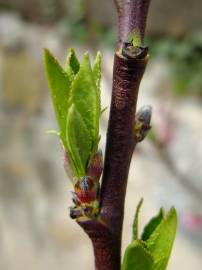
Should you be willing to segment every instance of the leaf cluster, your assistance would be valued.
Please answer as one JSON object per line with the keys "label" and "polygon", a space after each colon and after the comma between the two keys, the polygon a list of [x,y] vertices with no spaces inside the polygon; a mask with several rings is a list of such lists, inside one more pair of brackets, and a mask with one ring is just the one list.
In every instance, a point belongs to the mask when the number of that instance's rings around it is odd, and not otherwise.
{"label": "leaf cluster", "polygon": [[63,68],[49,51],[45,49],[44,54],[46,71],[52,100],[59,129],[58,133],[68,157],[75,178],[79,178],[86,175],[86,171],[89,161],[93,154],[97,151],[99,139],[99,119],[101,111],[100,104],[100,90],[101,68],[101,56],[99,51],[92,68],[91,65],[88,52],[84,54],[82,62],[80,64],[73,49],[70,49],[64,68]]}
{"label": "leaf cluster", "polygon": [[165,270],[171,253],[172,247],[176,232],[177,220],[176,210],[172,207],[166,215],[163,209],[160,209],[159,213],[149,221],[150,222],[146,225],[140,238],[138,236],[138,219],[139,211],[142,203],[142,199],[137,208],[134,220],[133,227],[133,236],[132,241],[127,247],[125,252],[123,261],[122,270]]}

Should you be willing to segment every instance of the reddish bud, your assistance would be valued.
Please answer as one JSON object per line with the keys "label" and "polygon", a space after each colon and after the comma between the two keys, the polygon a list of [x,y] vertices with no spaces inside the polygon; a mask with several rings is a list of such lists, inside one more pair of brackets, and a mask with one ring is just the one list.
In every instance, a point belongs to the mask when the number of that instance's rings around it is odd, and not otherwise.
{"label": "reddish bud", "polygon": [[97,183],[94,182],[93,179],[87,176],[85,176],[75,184],[75,193],[77,197],[81,204],[84,203],[90,203],[96,200],[97,196],[97,190],[98,186]]}
{"label": "reddish bud", "polygon": [[98,182],[102,173],[103,169],[103,159],[102,152],[100,149],[92,158],[90,161],[87,171],[87,175],[91,177],[94,180]]}

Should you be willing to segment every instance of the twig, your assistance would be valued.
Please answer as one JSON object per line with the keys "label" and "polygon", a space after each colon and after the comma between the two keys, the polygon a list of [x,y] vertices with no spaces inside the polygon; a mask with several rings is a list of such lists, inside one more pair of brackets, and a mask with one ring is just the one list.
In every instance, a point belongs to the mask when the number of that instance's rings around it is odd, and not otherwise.
{"label": "twig", "polygon": [[144,40],[144,36],[148,11],[150,0],[124,0],[123,3],[121,12],[119,20],[119,47],[122,47],[124,42],[126,41],[129,34],[134,31],[139,31],[141,38],[142,44],[143,46]]}
{"label": "twig", "polygon": [[95,269],[98,270],[112,270],[119,269],[119,258],[116,257],[118,253],[116,252],[117,247],[114,242],[113,239],[112,234],[109,228],[100,220],[95,220],[97,219],[93,220],[87,220],[85,221],[79,220],[78,223],[84,230],[88,235],[92,242],[94,251],[95,263]]}

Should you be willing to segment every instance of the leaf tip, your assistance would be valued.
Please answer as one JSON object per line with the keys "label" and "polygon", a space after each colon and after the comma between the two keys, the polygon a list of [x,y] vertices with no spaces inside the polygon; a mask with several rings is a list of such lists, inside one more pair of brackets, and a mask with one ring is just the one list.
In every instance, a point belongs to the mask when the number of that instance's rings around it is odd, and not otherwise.
{"label": "leaf tip", "polygon": [[143,198],[141,198],[137,206],[134,219],[133,224],[133,235],[132,240],[134,240],[138,239],[138,224],[139,212],[141,207],[143,203]]}
{"label": "leaf tip", "polygon": [[49,59],[47,58],[54,58],[54,57],[50,51],[46,48],[42,49],[44,50],[44,59],[47,60]]}
{"label": "leaf tip", "polygon": [[88,51],[84,53],[83,57],[83,61],[88,61],[90,64],[90,59],[89,52]]}
{"label": "leaf tip", "polygon": [[46,48],[44,48],[44,60],[46,68],[49,68],[49,65],[53,63],[59,66],[60,69],[64,72],[58,61],[50,51]]}
{"label": "leaf tip", "polygon": [[69,50],[69,54],[71,55],[76,53],[75,52],[74,48],[71,47]]}
{"label": "leaf tip", "polygon": [[176,226],[177,224],[177,212],[174,206],[172,206],[167,214],[165,218],[170,219],[168,218],[173,218],[173,221],[174,219]]}
{"label": "leaf tip", "polygon": [[96,59],[97,59],[101,62],[102,55],[100,51],[98,51],[96,55]]}

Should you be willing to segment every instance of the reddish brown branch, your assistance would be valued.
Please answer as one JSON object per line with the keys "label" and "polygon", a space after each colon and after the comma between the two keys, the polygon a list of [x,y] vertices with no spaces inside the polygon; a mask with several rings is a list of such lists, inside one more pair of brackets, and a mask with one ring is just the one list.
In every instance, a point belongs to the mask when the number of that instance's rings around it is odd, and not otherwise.
{"label": "reddish brown branch", "polygon": [[101,197],[101,217],[111,229],[117,246],[119,247],[118,254],[120,259],[121,236],[124,208],[125,194],[130,163],[130,162],[134,147],[134,123],[138,91],[140,82],[145,69],[147,60],[145,59],[127,59],[117,54],[115,56],[113,80],[113,86],[110,117],[108,129],[106,151],[105,165],[104,170]]}
{"label": "reddish brown branch", "polygon": [[100,220],[88,220],[86,221],[78,221],[79,224],[84,230],[88,235],[92,242],[94,251],[95,263],[95,269],[98,270],[118,270],[119,268],[119,258],[117,258],[117,253],[118,255],[116,243],[114,243],[113,237],[111,232],[109,228]]}
{"label": "reddish brown branch", "polygon": [[129,34],[134,31],[139,31],[140,33],[142,44],[143,46],[144,40],[144,36],[148,11],[150,0],[124,0],[122,8],[119,17],[119,47],[122,47],[124,42],[126,42],[127,39]]}

